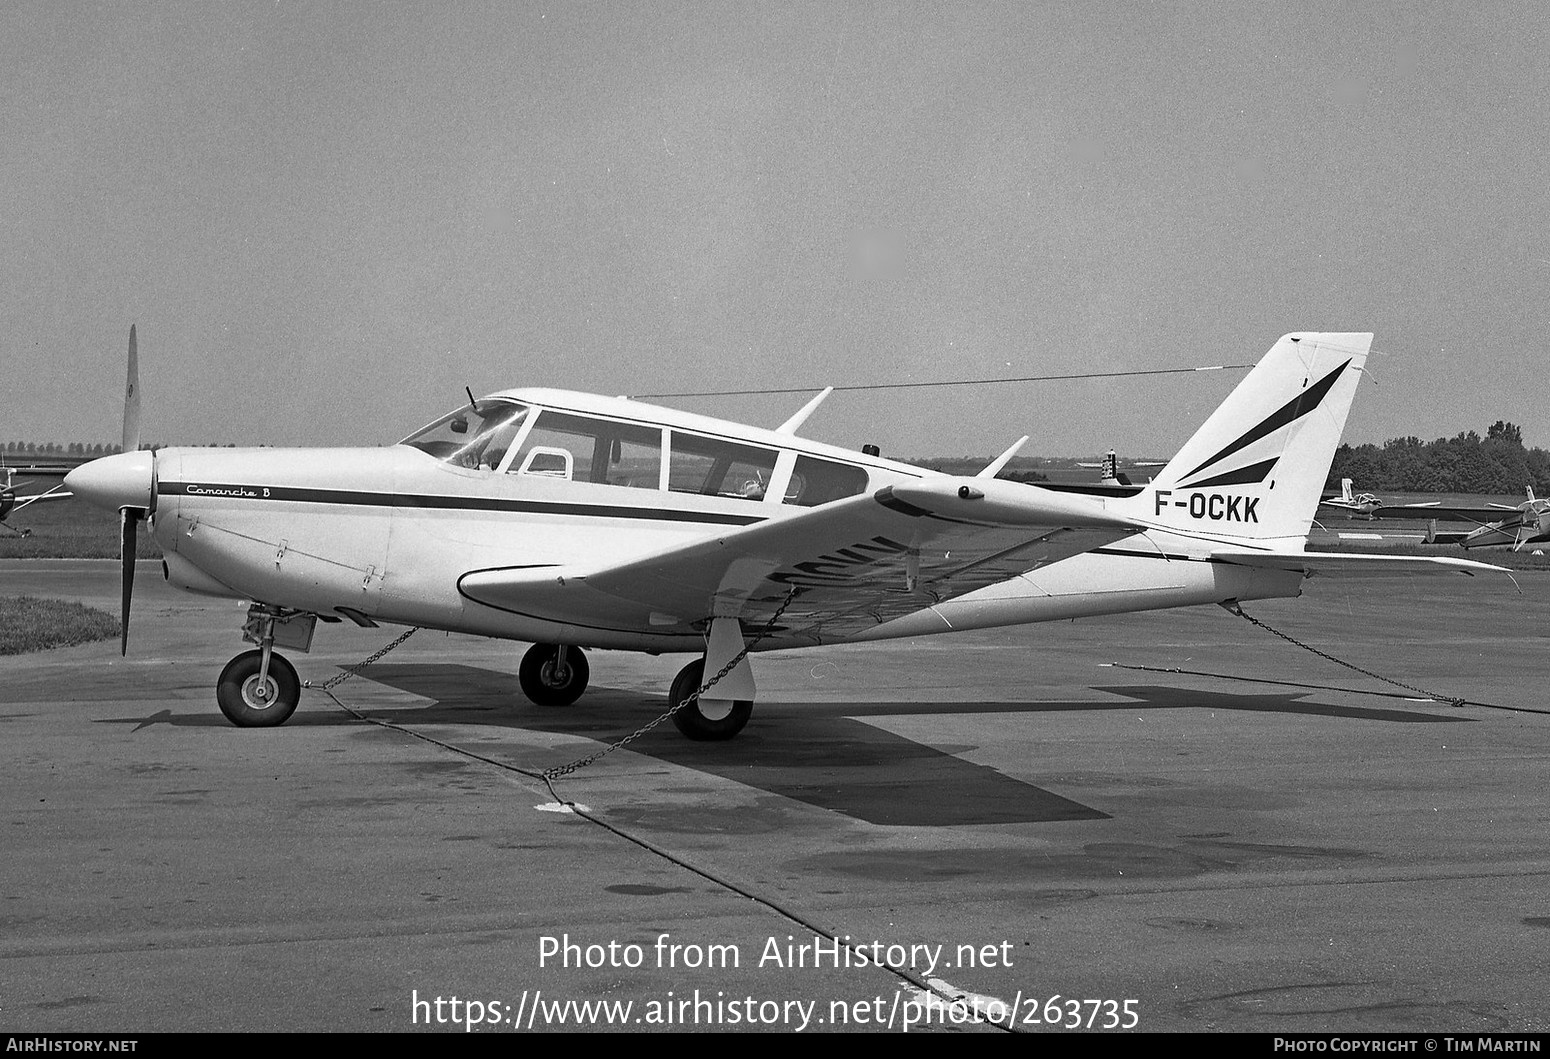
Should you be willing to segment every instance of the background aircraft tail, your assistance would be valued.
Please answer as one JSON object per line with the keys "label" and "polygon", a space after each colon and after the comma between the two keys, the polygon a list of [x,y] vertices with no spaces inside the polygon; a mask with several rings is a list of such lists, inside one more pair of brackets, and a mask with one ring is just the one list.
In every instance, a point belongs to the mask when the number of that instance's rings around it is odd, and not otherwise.
{"label": "background aircraft tail", "polygon": [[1118,461],[1116,451],[1111,448],[1103,459],[1101,467],[1100,482],[1110,482],[1127,487],[1132,484],[1127,474],[1118,470]]}
{"label": "background aircraft tail", "polygon": [[1302,549],[1313,520],[1373,337],[1371,333],[1294,333],[1282,337],[1141,494],[1130,501],[1139,520],[1165,529],[1273,543],[1273,547]]}

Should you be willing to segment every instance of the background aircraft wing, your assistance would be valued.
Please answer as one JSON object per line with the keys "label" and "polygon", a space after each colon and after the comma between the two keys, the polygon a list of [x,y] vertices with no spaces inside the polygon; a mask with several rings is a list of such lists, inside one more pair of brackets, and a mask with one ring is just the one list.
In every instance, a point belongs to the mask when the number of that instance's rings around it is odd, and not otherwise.
{"label": "background aircraft wing", "polygon": [[12,509],[12,514],[36,502],[59,500],[72,497],[74,494],[70,492],[52,492],[17,497],[15,505]]}
{"label": "background aircraft wing", "polygon": [[596,627],[646,629],[682,634],[711,616],[736,616],[752,634],[795,592],[781,619],[776,641],[808,643],[843,637],[1129,535],[1139,528],[1105,510],[1101,501],[993,479],[942,477],[896,485],[646,556],[592,568],[505,568],[470,572],[460,579],[459,591],[474,601],[543,618]]}
{"label": "background aircraft wing", "polygon": [[1433,520],[1463,522],[1482,524],[1503,520],[1504,512],[1517,512],[1516,507],[1502,509],[1429,506],[1423,505],[1410,505],[1381,506],[1373,511],[1374,518],[1390,520]]}

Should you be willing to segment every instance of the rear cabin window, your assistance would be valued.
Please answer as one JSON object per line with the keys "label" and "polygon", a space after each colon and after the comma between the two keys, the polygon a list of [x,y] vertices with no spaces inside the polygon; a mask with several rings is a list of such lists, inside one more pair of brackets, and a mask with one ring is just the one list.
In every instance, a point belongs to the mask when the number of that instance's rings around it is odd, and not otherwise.
{"label": "rear cabin window", "polygon": [[773,471],[777,455],[776,451],[720,440],[675,432],[671,432],[669,479],[670,491],[758,501],[764,499]]}
{"label": "rear cabin window", "polygon": [[809,507],[813,507],[865,492],[868,482],[868,474],[864,468],[803,455],[799,455],[795,462],[793,472],[785,492],[783,503]]}
{"label": "rear cabin window", "polygon": [[545,410],[541,413],[508,468],[508,473],[650,489],[660,489],[662,454],[662,433],[660,429]]}

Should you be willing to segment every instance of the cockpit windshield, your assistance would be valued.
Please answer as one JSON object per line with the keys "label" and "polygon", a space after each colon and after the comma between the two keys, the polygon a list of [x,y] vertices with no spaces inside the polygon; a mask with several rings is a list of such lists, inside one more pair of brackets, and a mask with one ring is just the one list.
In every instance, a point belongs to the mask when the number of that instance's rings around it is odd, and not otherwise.
{"label": "cockpit windshield", "polygon": [[403,442],[451,465],[471,469],[497,469],[530,413],[528,406],[505,400],[486,399],[458,409],[407,438]]}

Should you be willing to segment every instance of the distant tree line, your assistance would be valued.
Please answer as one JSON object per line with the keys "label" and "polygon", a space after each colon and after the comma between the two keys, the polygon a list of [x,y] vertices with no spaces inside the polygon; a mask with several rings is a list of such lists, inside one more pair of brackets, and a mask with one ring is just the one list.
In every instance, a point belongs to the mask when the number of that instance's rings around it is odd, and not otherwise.
{"label": "distant tree line", "polygon": [[93,445],[76,442],[63,445],[56,443],[42,443],[12,441],[4,443],[4,451],[7,456],[23,455],[28,456],[47,456],[52,457],[73,456],[97,457],[113,454],[122,450],[120,446],[100,443]]}
{"label": "distant tree line", "polygon": [[1388,440],[1381,447],[1370,443],[1359,446],[1341,445],[1335,455],[1326,488],[1337,489],[1342,478],[1352,478],[1355,489],[1373,491],[1462,493],[1487,494],[1521,494],[1527,485],[1533,487],[1537,496],[1550,493],[1550,451],[1524,448],[1519,426],[1499,420],[1489,428],[1484,438],[1472,431],[1426,443],[1413,436]]}
{"label": "distant tree line", "polygon": [[[101,443],[89,444],[76,442],[66,444],[11,441],[4,443],[3,451],[6,457],[95,458],[122,452],[122,445]],[[201,446],[188,447],[219,447],[236,448],[235,443],[209,443]],[[153,450],[163,446],[157,444],[142,444],[141,448]]]}
{"label": "distant tree line", "polygon": [[[917,458],[906,460],[914,465],[955,475],[974,476],[990,462],[989,457],[981,456],[961,457],[939,457]],[[1043,464],[1043,459],[1038,457],[1016,457],[996,476],[1002,479],[1025,483],[1049,481],[1048,475],[1034,469]]]}

